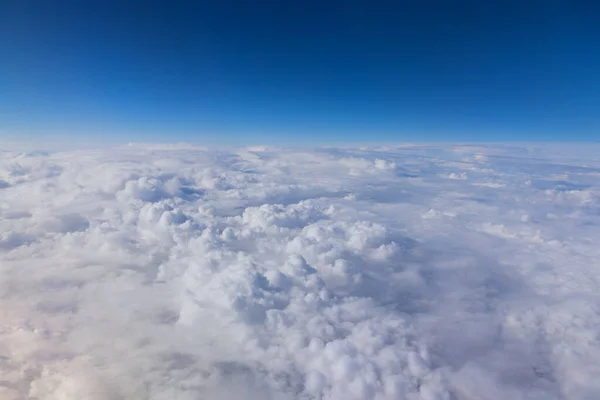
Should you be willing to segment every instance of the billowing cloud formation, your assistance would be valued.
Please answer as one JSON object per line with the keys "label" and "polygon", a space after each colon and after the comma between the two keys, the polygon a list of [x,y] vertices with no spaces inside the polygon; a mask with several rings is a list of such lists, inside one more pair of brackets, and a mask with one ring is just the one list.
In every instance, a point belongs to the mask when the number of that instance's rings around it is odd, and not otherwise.
{"label": "billowing cloud formation", "polygon": [[208,149],[185,146],[129,146],[121,148],[53,153],[0,152],[0,399],[85,400],[148,399],[154,400],[243,399],[398,399],[417,400],[600,399],[600,273],[600,161],[582,148],[569,149],[465,146],[295,150],[270,148]]}

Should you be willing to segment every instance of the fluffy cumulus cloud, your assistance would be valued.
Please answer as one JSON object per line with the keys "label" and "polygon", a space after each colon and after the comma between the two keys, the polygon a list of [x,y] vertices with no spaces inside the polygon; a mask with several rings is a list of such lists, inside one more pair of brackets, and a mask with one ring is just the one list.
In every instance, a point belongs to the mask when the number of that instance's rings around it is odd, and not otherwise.
{"label": "fluffy cumulus cloud", "polygon": [[259,147],[236,149],[132,145],[113,149],[58,152],[0,152],[0,399],[104,400],[137,399],[159,400],[290,399],[338,400],[369,399],[444,400],[588,400],[600,398],[600,183],[600,160],[596,148],[525,148],[513,146],[403,146],[300,150]]}

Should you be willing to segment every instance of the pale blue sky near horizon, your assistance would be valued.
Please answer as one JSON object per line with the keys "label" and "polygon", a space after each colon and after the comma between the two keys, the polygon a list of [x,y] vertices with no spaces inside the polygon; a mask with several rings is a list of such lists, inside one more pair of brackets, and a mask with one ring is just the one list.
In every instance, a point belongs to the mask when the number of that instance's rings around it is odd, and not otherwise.
{"label": "pale blue sky near horizon", "polygon": [[182,141],[210,144],[330,144],[354,142],[490,142],[507,141],[594,142],[600,140],[600,11],[600,6],[578,1],[435,2],[275,2],[184,2],[148,1],[143,8],[133,1],[58,2],[2,1],[0,7],[0,138],[27,141],[165,142]]}

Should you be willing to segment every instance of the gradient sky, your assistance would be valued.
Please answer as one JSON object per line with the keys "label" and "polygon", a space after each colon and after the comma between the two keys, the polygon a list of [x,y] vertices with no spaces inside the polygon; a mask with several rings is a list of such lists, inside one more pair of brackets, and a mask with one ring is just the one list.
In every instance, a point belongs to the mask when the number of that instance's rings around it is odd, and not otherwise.
{"label": "gradient sky", "polygon": [[399,1],[395,2],[313,1],[186,1],[0,1],[0,138],[104,137],[119,140],[222,142],[232,143],[378,141],[594,141],[600,138],[600,8],[589,1]]}

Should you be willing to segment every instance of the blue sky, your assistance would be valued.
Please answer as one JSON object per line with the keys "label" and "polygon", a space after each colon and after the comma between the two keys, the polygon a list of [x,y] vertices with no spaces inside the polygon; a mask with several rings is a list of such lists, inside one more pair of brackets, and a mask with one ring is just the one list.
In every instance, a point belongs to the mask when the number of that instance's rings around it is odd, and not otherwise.
{"label": "blue sky", "polygon": [[0,2],[0,137],[25,138],[106,138],[110,140],[187,141],[214,143],[279,143],[387,141],[585,141],[600,139],[600,8],[585,2],[562,1],[377,2],[267,1],[143,2],[138,1],[41,2],[6,1]]}

